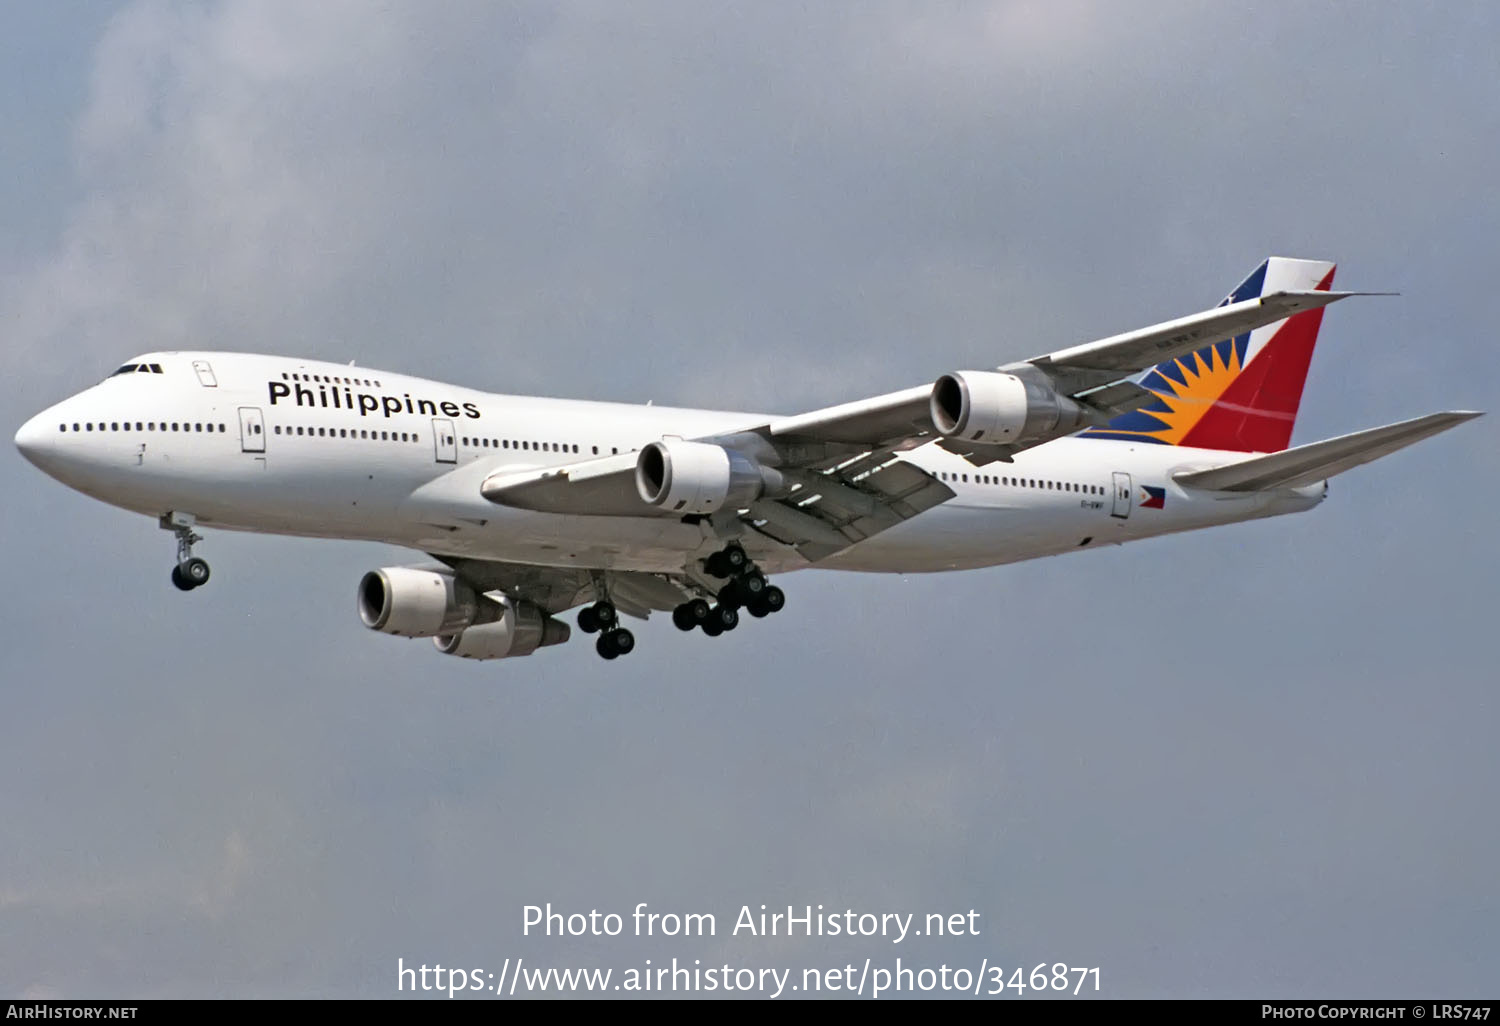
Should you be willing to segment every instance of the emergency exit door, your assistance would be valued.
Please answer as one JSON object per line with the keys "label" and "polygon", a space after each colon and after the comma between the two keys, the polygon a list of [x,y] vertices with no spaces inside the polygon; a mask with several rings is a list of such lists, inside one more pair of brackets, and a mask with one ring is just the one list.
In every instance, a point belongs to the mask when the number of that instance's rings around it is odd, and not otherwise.
{"label": "emergency exit door", "polygon": [[441,418],[432,419],[436,463],[453,464],[457,462],[457,440],[452,420]]}
{"label": "emergency exit door", "polygon": [[239,416],[242,452],[249,453],[265,453],[264,423],[261,411],[253,407],[239,407]]}
{"label": "emergency exit door", "polygon": [[1125,472],[1113,472],[1113,497],[1112,516],[1123,519],[1129,516],[1133,499],[1133,489],[1131,475]]}

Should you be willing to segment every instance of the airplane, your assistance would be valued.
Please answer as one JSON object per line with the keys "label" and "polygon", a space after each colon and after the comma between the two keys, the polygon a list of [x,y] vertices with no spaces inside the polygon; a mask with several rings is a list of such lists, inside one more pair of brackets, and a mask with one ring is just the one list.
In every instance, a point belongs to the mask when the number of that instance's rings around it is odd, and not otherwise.
{"label": "airplane", "polygon": [[1472,411],[1443,412],[1288,448],[1325,307],[1357,293],[1331,291],[1334,263],[1272,257],[1210,310],[988,370],[947,372],[929,384],[790,416],[502,395],[391,372],[273,355],[224,352],[154,352],[132,357],[104,380],[31,418],[14,437],[24,458],[65,485],[104,502],[155,518],[176,537],[172,584],[188,592],[209,581],[209,564],[193,552],[203,528],[383,542],[423,551],[432,563],[371,569],[356,585],[357,610],[365,627],[392,635],[430,638],[441,653],[478,660],[525,656],[569,640],[568,610],[605,660],[632,652],[636,638],[620,619],[669,611],[675,627],[715,637],[783,609],[787,596],[770,576],[807,568],[899,574],[985,567],[1311,509],[1325,499],[1328,478],[1481,415]]}

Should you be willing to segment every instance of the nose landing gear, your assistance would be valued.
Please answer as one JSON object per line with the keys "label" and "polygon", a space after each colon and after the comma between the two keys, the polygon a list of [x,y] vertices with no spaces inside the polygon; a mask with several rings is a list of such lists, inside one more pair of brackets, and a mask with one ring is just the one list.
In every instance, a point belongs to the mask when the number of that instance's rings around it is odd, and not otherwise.
{"label": "nose landing gear", "polygon": [[162,528],[173,531],[177,544],[177,560],[171,572],[172,583],[181,591],[189,591],[206,584],[210,576],[209,564],[203,559],[192,555],[192,546],[204,539],[193,530],[197,520],[191,514],[172,512],[161,517],[159,522]]}

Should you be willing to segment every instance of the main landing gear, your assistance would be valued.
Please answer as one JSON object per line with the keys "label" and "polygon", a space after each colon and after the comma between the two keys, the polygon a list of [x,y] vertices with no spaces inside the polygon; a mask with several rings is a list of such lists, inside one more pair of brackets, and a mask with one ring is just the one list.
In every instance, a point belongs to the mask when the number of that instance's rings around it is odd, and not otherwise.
{"label": "main landing gear", "polygon": [[709,556],[704,562],[705,571],[711,576],[727,580],[716,595],[717,603],[712,606],[703,598],[695,598],[676,607],[672,614],[673,622],[682,632],[700,628],[712,638],[738,627],[740,620],[739,611],[741,607],[758,619],[782,610],[785,603],[784,593],[779,587],[771,585],[738,543],[730,543],[726,548]]}
{"label": "main landing gear", "polygon": [[603,659],[612,660],[619,656],[629,654],[635,648],[635,640],[632,632],[618,625],[618,614],[613,604],[604,599],[582,609],[578,616],[578,626],[586,633],[600,635],[596,643],[596,650]]}
{"label": "main landing gear", "polygon": [[204,539],[193,530],[196,522],[193,515],[173,512],[160,517],[160,527],[173,531],[177,542],[177,560],[171,572],[171,580],[178,589],[188,592],[208,582],[210,575],[209,565],[204,559],[192,556],[192,545]]}

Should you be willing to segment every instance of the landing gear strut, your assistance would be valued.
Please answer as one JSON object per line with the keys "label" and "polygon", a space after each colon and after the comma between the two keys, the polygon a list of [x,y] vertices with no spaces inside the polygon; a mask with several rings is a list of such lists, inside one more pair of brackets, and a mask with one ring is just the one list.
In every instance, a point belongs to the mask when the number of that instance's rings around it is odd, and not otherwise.
{"label": "landing gear strut", "polygon": [[209,565],[204,559],[192,556],[192,545],[204,539],[193,530],[196,520],[191,514],[172,512],[160,518],[161,527],[174,532],[177,544],[177,560],[171,572],[171,580],[178,589],[187,592],[208,582],[210,575]]}
{"label": "landing gear strut", "polygon": [[635,643],[633,634],[627,629],[618,626],[618,613],[613,604],[606,600],[601,600],[581,610],[578,616],[579,627],[586,633],[600,635],[596,643],[596,650],[603,659],[612,660],[633,650]]}
{"label": "landing gear strut", "polygon": [[739,623],[739,609],[744,608],[753,616],[760,618],[782,610],[786,597],[780,588],[770,584],[767,578],[753,563],[739,544],[733,542],[704,560],[704,569],[710,575],[727,581],[716,594],[717,604],[711,606],[703,599],[695,599],[674,608],[672,621],[680,629],[686,631],[699,627],[712,638],[736,628]]}

